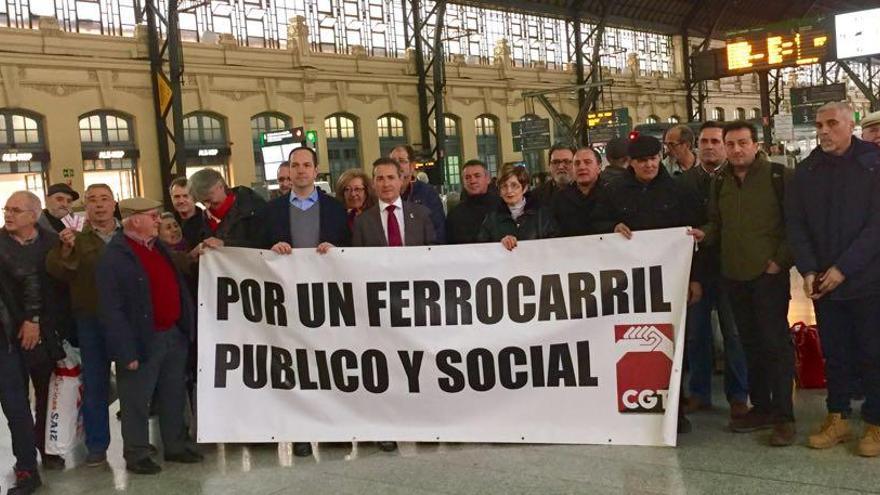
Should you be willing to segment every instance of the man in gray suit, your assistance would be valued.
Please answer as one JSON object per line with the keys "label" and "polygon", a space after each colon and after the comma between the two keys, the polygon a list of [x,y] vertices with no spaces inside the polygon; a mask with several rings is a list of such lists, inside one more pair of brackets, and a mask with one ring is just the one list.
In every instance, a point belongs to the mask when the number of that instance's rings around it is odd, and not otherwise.
{"label": "man in gray suit", "polygon": [[400,165],[392,158],[379,158],[373,164],[373,180],[378,199],[377,204],[363,212],[354,222],[352,245],[356,247],[381,247],[420,246],[433,244],[435,240],[435,232],[430,217],[430,212],[425,206],[401,200],[402,177]]}
{"label": "man in gray suit", "polygon": [[[435,232],[430,216],[430,212],[425,206],[401,200],[402,175],[400,164],[391,158],[380,158],[373,162],[373,181],[378,199],[377,204],[368,209],[356,218],[353,228],[352,245],[356,247],[387,247],[420,246],[434,244]],[[397,443],[389,441],[378,442],[379,449],[386,452],[391,452],[397,449]]]}

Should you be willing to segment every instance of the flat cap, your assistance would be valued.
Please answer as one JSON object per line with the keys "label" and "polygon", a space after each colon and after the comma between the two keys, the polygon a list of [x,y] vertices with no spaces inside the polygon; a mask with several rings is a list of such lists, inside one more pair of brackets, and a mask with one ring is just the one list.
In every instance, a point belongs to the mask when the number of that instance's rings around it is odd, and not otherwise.
{"label": "flat cap", "polygon": [[861,120],[860,124],[862,128],[866,128],[878,125],[880,125],[880,110],[875,112],[869,113]]}
{"label": "flat cap", "polygon": [[660,154],[662,147],[661,143],[657,138],[643,134],[639,134],[630,139],[628,146],[628,156],[632,159],[644,158]]}
{"label": "flat cap", "polygon": [[47,197],[59,193],[63,193],[71,196],[72,201],[75,201],[79,199],[80,195],[75,191],[66,183],[57,183],[49,186],[47,193]]}
{"label": "flat cap", "polygon": [[127,218],[135,214],[147,212],[162,207],[162,203],[153,199],[141,197],[135,197],[122,200],[119,203],[119,208],[122,218]]}

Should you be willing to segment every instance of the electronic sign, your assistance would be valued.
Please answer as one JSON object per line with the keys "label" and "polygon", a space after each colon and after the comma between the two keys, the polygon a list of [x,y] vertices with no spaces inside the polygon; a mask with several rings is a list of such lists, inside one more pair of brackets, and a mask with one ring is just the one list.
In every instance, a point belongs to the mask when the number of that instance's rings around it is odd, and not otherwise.
{"label": "electronic sign", "polygon": [[838,59],[856,58],[880,54],[880,8],[836,15],[835,22],[836,55]]}
{"label": "electronic sign", "polygon": [[790,24],[770,26],[731,33],[728,37],[726,47],[726,68],[729,73],[745,73],[785,67],[820,63],[834,58],[833,43],[834,39],[833,28],[828,20],[823,19],[810,22],[801,22]]}

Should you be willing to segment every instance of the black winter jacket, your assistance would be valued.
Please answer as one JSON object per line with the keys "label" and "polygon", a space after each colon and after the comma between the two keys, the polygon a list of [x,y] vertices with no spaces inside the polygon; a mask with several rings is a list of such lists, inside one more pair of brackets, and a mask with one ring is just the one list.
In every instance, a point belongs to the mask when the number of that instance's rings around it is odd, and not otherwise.
{"label": "black winter jacket", "polygon": [[266,205],[266,201],[249,188],[244,186],[238,186],[231,189],[236,198],[234,204],[225,217],[220,223],[216,231],[212,232],[207,222],[207,211],[203,212],[205,218],[198,241],[200,242],[209,237],[214,237],[223,241],[225,246],[230,247],[262,248],[267,236],[264,223]]}
{"label": "black winter jacket", "polygon": [[787,236],[798,269],[802,274],[822,272],[835,265],[846,277],[845,281],[826,297],[837,300],[853,299],[880,294],[880,147],[853,137],[851,148],[842,158],[826,154],[818,147],[798,165],[785,196],[785,204]]}
{"label": "black winter jacket", "polygon": [[19,329],[22,322],[29,320],[41,314],[42,303],[40,281],[38,273],[33,267],[16,260],[10,250],[4,248],[0,253],[0,325],[6,338],[6,349],[11,351],[13,342],[17,342]]}
{"label": "black winter jacket", "polygon": [[482,224],[489,212],[499,209],[503,204],[497,193],[490,191],[485,194],[477,196],[464,196],[459,204],[450,211],[446,219],[447,244],[466,244],[478,242],[478,237]]}
{"label": "black winter jacket", "polygon": [[542,207],[537,201],[527,196],[524,212],[518,219],[514,220],[507,205],[502,203],[499,207],[488,213],[481,227],[477,242],[498,242],[507,235],[511,235],[522,241],[557,237],[559,231],[551,211],[547,208]]}
{"label": "black winter jacket", "polygon": [[[616,225],[622,222],[633,231],[658,229],[689,226],[698,227],[702,216],[702,206],[699,199],[692,189],[675,180],[661,163],[657,176],[650,182],[646,184],[637,179],[632,169],[628,169],[628,174],[619,181],[611,185],[601,199],[595,210],[596,226],[602,234],[613,232]],[[691,280],[705,282],[706,271],[704,249],[697,251],[693,259],[691,274]]]}
{"label": "black winter jacket", "polygon": [[603,182],[597,181],[590,193],[586,197],[574,183],[555,195],[552,202],[552,209],[554,217],[560,231],[560,236],[575,236],[590,235],[600,233],[595,223],[594,211],[597,204],[606,187]]}

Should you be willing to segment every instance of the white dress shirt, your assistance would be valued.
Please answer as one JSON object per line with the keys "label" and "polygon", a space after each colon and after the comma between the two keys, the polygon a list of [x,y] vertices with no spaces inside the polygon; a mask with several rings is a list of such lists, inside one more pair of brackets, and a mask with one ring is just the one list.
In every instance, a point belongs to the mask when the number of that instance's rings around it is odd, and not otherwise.
{"label": "white dress shirt", "polygon": [[387,203],[381,200],[378,200],[378,204],[380,211],[380,217],[383,229],[386,239],[386,244],[388,241],[388,212],[386,208],[391,204],[395,206],[394,214],[398,222],[402,243],[405,247],[406,244],[403,207],[401,198],[399,196],[393,203]]}

